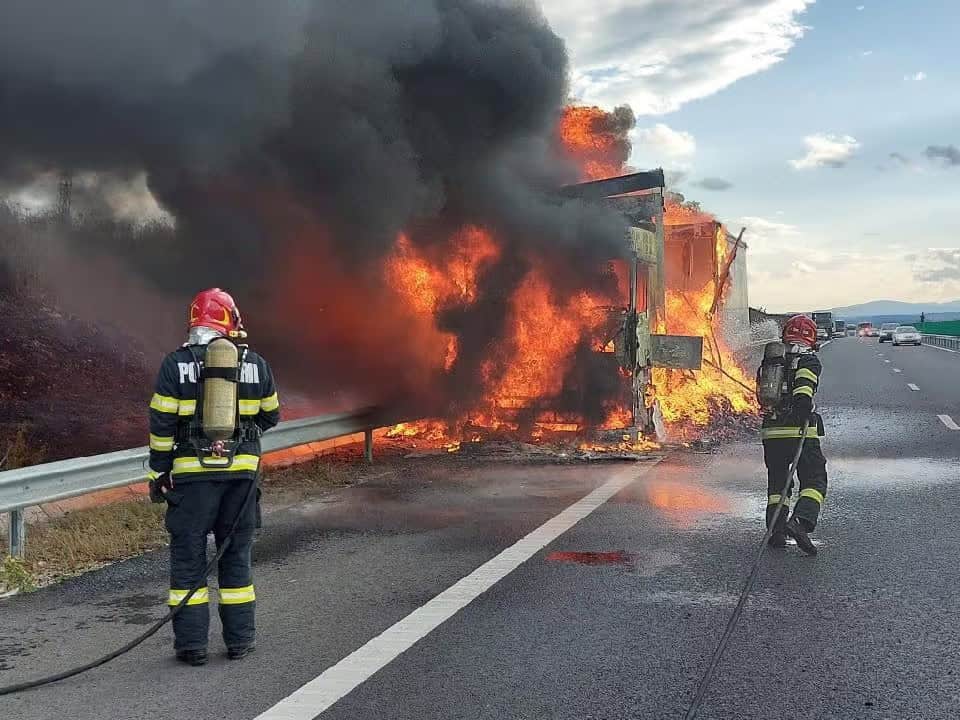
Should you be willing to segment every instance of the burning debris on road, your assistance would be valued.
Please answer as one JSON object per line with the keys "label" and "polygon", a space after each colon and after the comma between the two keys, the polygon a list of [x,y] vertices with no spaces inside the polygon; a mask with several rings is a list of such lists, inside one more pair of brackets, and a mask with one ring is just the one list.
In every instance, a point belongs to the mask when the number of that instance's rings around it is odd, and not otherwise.
{"label": "burning debris on road", "polygon": [[[709,278],[693,289],[670,282],[673,226],[703,228],[720,238],[720,225],[678,204],[663,205],[663,192],[595,200],[559,189],[624,173],[632,111],[568,106],[568,68],[565,47],[533,5],[460,0],[339,2],[273,3],[200,1],[181,13],[141,0],[116,13],[116,3],[39,0],[8,12],[0,33],[0,195],[42,194],[45,178],[76,178],[48,223],[32,222],[22,245],[0,244],[3,266],[14,269],[26,257],[38,271],[30,286],[88,321],[115,317],[117,292],[125,295],[122,328],[149,349],[178,343],[182,303],[200,286],[224,285],[239,299],[256,344],[273,363],[285,391],[307,396],[316,411],[372,403],[429,420],[395,429],[396,434],[448,445],[504,436],[543,443],[572,435],[581,444],[617,430],[608,447],[638,446],[637,419],[688,440],[721,417],[753,412],[749,378],[735,365],[719,325],[726,289],[727,242],[719,240],[706,258],[696,247],[694,265],[709,265]],[[652,332],[704,337],[702,369],[638,369],[624,358],[650,354],[638,341]],[[127,222],[131,208],[160,207],[163,217],[148,225]],[[646,247],[650,276],[636,271],[639,245]]]}

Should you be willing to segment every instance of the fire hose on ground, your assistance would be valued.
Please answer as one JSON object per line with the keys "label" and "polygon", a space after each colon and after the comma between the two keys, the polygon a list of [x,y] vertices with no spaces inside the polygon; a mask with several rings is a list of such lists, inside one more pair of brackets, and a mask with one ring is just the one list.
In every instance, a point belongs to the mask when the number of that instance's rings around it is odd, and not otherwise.
{"label": "fire hose on ground", "polygon": [[255,496],[259,477],[251,481],[244,501],[232,523],[230,529],[223,542],[205,568],[200,583],[189,589],[185,596],[162,617],[140,635],[121,647],[86,664],[48,676],[3,687],[0,687],[0,696],[8,695],[54,683],[76,676],[103,665],[132,650],[154,635],[165,625],[172,620],[189,601],[198,590],[206,585],[207,578],[232,542],[240,523],[250,503]]}
{"label": "fire hose on ground", "polygon": [[798,445],[791,464],[774,513],[769,523],[745,584],[742,590],[737,604],[712,655],[694,698],[685,716],[685,720],[694,720],[704,701],[711,682],[731,636],[741,616],[760,569],[762,560],[768,546],[768,542],[778,521],[790,493],[809,426],[809,419],[804,422],[801,429]]}

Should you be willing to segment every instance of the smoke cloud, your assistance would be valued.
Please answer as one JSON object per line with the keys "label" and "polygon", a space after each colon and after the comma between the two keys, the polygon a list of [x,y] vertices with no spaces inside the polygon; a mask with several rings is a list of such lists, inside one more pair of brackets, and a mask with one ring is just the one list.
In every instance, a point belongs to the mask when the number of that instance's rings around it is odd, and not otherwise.
{"label": "smoke cloud", "polygon": [[[418,349],[406,316],[383,293],[379,264],[403,230],[424,246],[439,242],[467,222],[488,228],[505,248],[497,266],[485,275],[478,310],[468,317],[447,318],[466,348],[499,331],[508,297],[532,254],[552,255],[558,276],[572,288],[605,282],[601,272],[570,272],[579,262],[621,254],[622,221],[611,212],[557,199],[553,189],[577,179],[556,145],[554,130],[568,94],[566,48],[530,2],[499,0],[293,0],[268,4],[252,0],[7,0],[0,30],[0,196],[10,195],[44,176],[71,174],[82,208],[122,218],[154,199],[171,222],[151,227],[145,238],[113,231],[73,233],[67,228],[56,231],[72,272],[49,280],[66,299],[82,293],[96,267],[100,287],[139,285],[152,300],[149,311],[181,314],[190,294],[211,284],[226,287],[237,296],[256,345],[301,386],[328,395],[338,386],[366,387],[377,397],[414,392],[424,379],[416,370]],[[106,300],[88,311],[108,318],[112,309]],[[130,293],[131,315],[146,312]]]}

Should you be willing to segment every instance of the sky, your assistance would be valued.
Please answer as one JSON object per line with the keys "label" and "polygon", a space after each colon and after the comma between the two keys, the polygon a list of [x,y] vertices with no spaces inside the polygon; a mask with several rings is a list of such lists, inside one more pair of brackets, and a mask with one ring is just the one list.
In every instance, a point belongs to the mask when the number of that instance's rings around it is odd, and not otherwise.
{"label": "sky", "polygon": [[678,191],[714,213],[734,231],[746,226],[751,304],[773,311],[799,307],[828,308],[879,299],[931,302],[960,299],[960,79],[960,54],[956,50],[956,28],[960,26],[960,2],[953,0],[635,0],[541,0],[543,10],[555,31],[566,40],[573,67],[572,91],[577,101],[608,108],[627,103],[637,115],[631,163],[636,168],[664,166]]}

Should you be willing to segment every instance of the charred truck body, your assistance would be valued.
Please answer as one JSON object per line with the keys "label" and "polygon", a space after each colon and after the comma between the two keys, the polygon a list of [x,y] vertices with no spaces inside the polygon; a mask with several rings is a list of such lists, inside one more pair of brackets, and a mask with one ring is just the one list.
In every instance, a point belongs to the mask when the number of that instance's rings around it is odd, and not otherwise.
{"label": "charred truck body", "polygon": [[652,386],[651,372],[654,367],[695,370],[701,367],[703,337],[667,335],[653,330],[666,328],[666,283],[664,201],[664,175],[661,169],[584,183],[564,188],[562,194],[612,206],[623,214],[625,221],[624,257],[610,259],[618,273],[627,276],[627,294],[622,306],[609,308],[607,337],[599,344],[598,361],[607,363],[609,373],[618,373],[622,380],[623,407],[629,408],[634,434],[663,435],[663,430]]}

